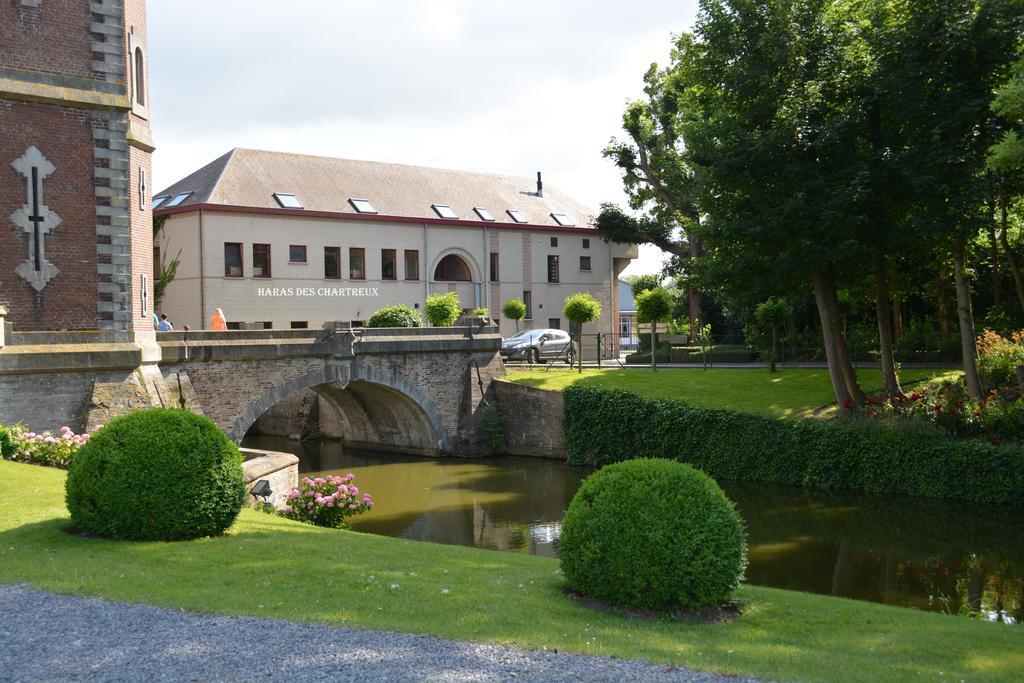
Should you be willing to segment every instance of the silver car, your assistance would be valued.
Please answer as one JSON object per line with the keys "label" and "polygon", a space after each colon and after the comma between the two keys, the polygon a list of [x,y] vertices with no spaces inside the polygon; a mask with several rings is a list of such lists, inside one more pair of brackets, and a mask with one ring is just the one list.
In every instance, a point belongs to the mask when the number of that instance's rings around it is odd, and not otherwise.
{"label": "silver car", "polygon": [[533,329],[520,332],[503,341],[501,351],[502,358],[506,360],[527,360],[537,363],[547,360],[561,359],[571,364],[575,358],[576,348],[567,332],[556,329]]}

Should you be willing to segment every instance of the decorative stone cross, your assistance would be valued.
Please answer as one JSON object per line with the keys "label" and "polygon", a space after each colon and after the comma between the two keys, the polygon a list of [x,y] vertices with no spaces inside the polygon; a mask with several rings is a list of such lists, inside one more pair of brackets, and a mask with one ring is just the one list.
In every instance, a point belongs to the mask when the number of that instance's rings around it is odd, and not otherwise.
{"label": "decorative stone cross", "polygon": [[43,203],[42,196],[43,180],[52,174],[55,168],[35,146],[30,146],[25,153],[11,164],[16,171],[26,179],[27,203],[12,213],[10,217],[13,222],[28,234],[28,259],[16,267],[15,272],[29,282],[36,291],[42,291],[50,280],[58,274],[59,270],[51,263],[45,259],[45,235],[52,232],[61,222],[60,217]]}

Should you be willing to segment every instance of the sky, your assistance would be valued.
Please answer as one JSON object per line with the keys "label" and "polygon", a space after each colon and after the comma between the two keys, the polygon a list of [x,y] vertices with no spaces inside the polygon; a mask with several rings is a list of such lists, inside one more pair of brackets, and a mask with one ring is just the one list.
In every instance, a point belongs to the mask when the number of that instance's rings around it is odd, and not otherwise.
{"label": "sky", "polygon": [[[642,76],[652,62],[666,63],[673,35],[691,29],[697,0],[515,0],[406,0],[353,2],[349,0],[149,0],[148,7],[151,113],[155,144],[153,189],[162,189],[236,146],[527,176],[543,171],[545,182],[596,208],[602,201],[624,202],[620,173],[600,152],[613,135],[621,135],[621,116],[627,100],[642,97]],[[658,271],[663,255],[659,249],[645,244],[626,274]]]}

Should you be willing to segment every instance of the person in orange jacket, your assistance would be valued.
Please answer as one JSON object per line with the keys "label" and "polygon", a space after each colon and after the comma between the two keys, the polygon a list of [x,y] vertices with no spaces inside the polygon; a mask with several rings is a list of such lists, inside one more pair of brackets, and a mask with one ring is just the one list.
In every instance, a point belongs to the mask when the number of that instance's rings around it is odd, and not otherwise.
{"label": "person in orange jacket", "polygon": [[222,309],[217,308],[210,321],[210,329],[214,331],[226,331],[227,327],[225,318]]}

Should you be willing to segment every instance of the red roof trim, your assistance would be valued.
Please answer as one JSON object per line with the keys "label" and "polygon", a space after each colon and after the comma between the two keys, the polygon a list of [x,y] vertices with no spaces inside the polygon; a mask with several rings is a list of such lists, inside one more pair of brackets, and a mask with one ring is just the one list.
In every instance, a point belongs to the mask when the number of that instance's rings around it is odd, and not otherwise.
{"label": "red roof trim", "polygon": [[455,220],[436,218],[427,218],[373,214],[365,214],[299,209],[256,207],[203,203],[198,203],[164,209],[158,209],[153,212],[155,216],[160,216],[191,212],[200,210],[207,211],[231,213],[265,214],[287,216],[406,223],[443,225],[451,227],[480,227],[518,230],[550,232],[596,234],[596,229],[585,227],[566,227],[554,225],[550,226],[528,223],[523,224],[473,220]]}

